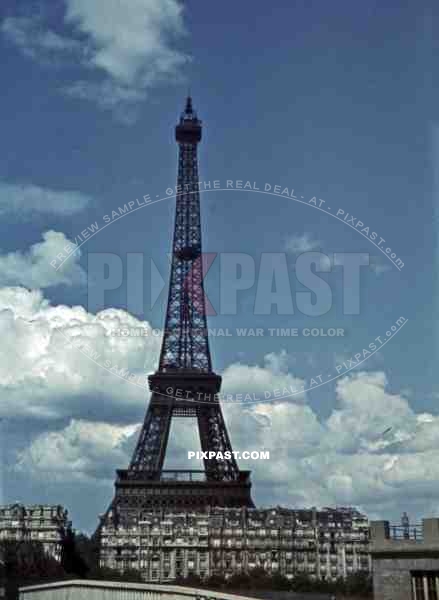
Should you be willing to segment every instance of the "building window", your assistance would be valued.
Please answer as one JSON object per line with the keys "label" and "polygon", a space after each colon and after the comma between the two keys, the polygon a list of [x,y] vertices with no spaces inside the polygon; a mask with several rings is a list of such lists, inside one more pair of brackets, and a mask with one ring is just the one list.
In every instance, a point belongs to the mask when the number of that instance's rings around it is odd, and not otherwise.
{"label": "building window", "polygon": [[428,600],[438,600],[438,596],[437,591],[438,591],[437,584],[437,579],[435,575],[427,575]]}
{"label": "building window", "polygon": [[414,600],[423,600],[425,599],[424,592],[424,586],[423,579],[422,575],[416,575],[412,577],[414,596]]}
{"label": "building window", "polygon": [[413,600],[439,600],[439,572],[430,572],[426,571],[424,572],[411,572],[412,582]]}

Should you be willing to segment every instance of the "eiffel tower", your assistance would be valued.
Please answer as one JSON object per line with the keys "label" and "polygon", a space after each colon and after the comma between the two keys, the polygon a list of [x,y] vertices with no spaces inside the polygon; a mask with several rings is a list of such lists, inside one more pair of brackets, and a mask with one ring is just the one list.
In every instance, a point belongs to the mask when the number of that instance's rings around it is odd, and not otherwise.
{"label": "eiffel tower", "polygon": [[[197,145],[201,140],[201,125],[188,96],[184,111],[175,129],[179,152],[176,210],[169,292],[164,333],[158,371],[149,377],[149,384],[152,395],[140,434],[128,469],[117,470],[114,499],[106,516],[125,522],[138,519],[142,512],[165,509],[182,511],[201,510],[209,506],[252,507],[250,472],[240,470],[235,459],[218,398],[222,378],[212,371],[207,329],[206,306],[203,283],[205,261],[202,252],[200,209],[198,182]],[[163,470],[172,417],[191,417],[197,419],[202,452],[209,453],[204,460],[204,470]],[[215,456],[220,451],[223,458]]]}

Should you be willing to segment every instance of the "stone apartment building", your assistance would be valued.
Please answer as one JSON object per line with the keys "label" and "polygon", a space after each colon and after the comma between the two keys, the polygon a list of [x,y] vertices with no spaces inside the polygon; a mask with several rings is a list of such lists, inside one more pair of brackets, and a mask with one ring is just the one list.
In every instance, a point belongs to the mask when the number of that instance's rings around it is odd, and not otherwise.
{"label": "stone apartment building", "polygon": [[2,549],[0,547],[0,598],[4,598],[5,596],[5,588],[6,582],[5,573],[4,558]]}
{"label": "stone apartment building", "polygon": [[145,580],[152,582],[165,582],[192,575],[197,575],[204,578],[217,574],[227,577],[259,567],[272,574],[280,574],[290,579],[297,573],[306,573],[313,578],[332,579],[346,576],[357,571],[370,571],[369,540],[369,525],[367,517],[353,508],[341,508],[307,509],[299,510],[276,507],[264,509],[246,508],[212,508],[202,513],[174,513],[168,512],[143,514],[141,519],[136,525],[124,526],[118,522],[117,515],[109,514],[101,529],[100,565],[122,570],[131,568],[140,570]]}
{"label": "stone apartment building", "polygon": [[373,568],[374,600],[439,600],[439,519],[431,518],[422,520],[422,525],[409,526],[408,520],[400,526],[391,526],[388,521],[377,521],[371,522],[371,552]]}
{"label": "stone apartment building", "polygon": [[42,544],[46,552],[59,561],[61,557],[61,549],[59,527],[65,527],[69,524],[68,517],[68,511],[59,505],[32,505],[26,506],[19,503],[4,506],[0,506],[0,542],[5,540],[18,541],[37,541]]}

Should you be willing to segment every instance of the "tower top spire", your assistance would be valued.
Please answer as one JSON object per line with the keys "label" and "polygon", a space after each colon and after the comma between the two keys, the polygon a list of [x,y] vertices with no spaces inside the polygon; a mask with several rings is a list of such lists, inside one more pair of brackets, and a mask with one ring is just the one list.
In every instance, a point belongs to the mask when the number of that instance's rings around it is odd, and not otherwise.
{"label": "tower top spire", "polygon": [[195,111],[193,107],[192,98],[190,94],[190,92],[188,92],[188,96],[186,97],[186,101],[185,108],[181,116],[182,121],[183,120],[197,120],[197,116]]}

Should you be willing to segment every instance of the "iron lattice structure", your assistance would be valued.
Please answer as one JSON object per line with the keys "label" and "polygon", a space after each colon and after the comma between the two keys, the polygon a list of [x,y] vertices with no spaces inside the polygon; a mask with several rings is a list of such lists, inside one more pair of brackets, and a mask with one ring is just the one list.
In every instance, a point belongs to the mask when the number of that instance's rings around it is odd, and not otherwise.
{"label": "iron lattice structure", "polygon": [[[204,270],[201,233],[200,202],[198,183],[197,146],[201,139],[201,122],[194,111],[190,96],[176,128],[176,139],[179,149],[175,226],[174,231],[170,282],[164,334],[158,371],[148,378],[152,394],[141,432],[128,469],[117,471],[116,495],[106,515],[118,519],[138,518],[139,512],[156,508],[191,509],[209,506],[254,506],[250,494],[251,485],[249,471],[240,471],[234,457],[218,397],[222,378],[212,371],[207,329],[206,306],[203,281]],[[204,458],[204,471],[167,471],[163,469],[171,425],[172,417],[191,417],[197,419],[202,452],[222,453],[223,459],[215,456]]]}
{"label": "iron lattice structure", "polygon": [[166,371],[170,369],[188,369],[203,372],[211,372],[211,361],[207,331],[206,308],[203,280],[203,265],[199,192],[198,185],[197,145],[201,139],[201,124],[193,110],[191,99],[188,98],[185,110],[176,129],[176,139],[179,145],[179,160],[178,169],[176,210],[170,283],[163,344],[160,358],[159,371]]}

